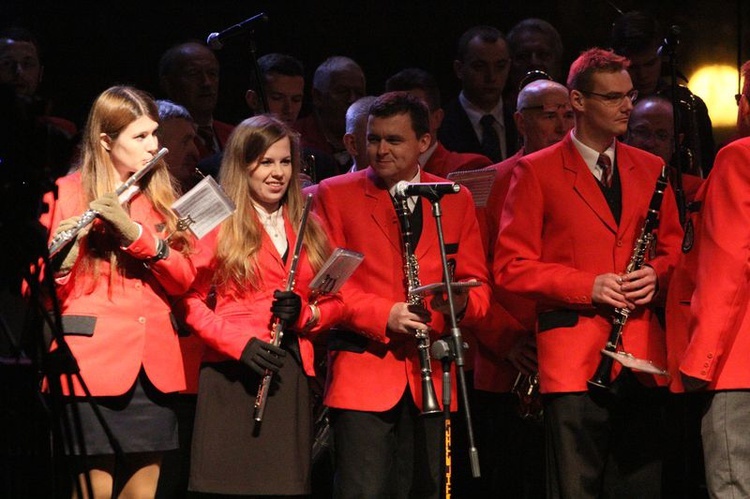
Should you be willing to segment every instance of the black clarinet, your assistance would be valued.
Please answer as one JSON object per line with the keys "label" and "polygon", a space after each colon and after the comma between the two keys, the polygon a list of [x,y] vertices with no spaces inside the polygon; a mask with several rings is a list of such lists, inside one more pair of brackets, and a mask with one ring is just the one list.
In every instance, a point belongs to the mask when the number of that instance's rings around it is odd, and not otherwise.
{"label": "black clarinet", "polygon": [[[397,210],[400,222],[405,274],[407,290],[407,304],[424,307],[424,300],[420,295],[410,291],[420,286],[419,275],[418,277],[419,266],[411,244],[411,226],[409,219],[408,197],[397,196],[398,205]],[[420,364],[422,395],[422,415],[439,413],[440,409],[432,379],[429,330],[417,329],[415,333]]]}
{"label": "black clarinet", "polygon": [[[625,273],[634,272],[642,267],[647,253],[655,237],[653,233],[657,226],[664,192],[668,184],[667,167],[663,166],[662,171],[656,182],[655,188],[641,232],[634,246],[633,252]],[[630,308],[615,308],[613,317],[611,330],[606,344],[603,350],[612,353],[616,352],[621,339],[624,328],[630,314]],[[611,385],[611,374],[614,358],[602,352],[600,362],[592,378],[587,381],[589,390],[609,389]]]}

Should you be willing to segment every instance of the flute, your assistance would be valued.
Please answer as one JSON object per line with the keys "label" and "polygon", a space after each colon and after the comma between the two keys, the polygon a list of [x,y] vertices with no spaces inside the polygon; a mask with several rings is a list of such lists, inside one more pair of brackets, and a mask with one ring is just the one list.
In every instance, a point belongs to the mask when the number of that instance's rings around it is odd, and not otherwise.
{"label": "flute", "polygon": [[[295,284],[296,274],[298,263],[302,248],[305,229],[312,202],[312,194],[308,194],[305,199],[305,203],[298,229],[297,238],[289,271],[286,281],[285,291],[292,291]],[[268,393],[270,388],[273,372],[267,369],[259,385],[254,406],[254,420],[259,423],[262,422],[268,397]],[[275,316],[272,328],[272,344],[277,347],[280,346],[286,324],[280,319]]]}
{"label": "flute", "polygon": [[[54,256],[74,240],[79,232],[94,221],[98,214],[95,210],[87,209],[81,216],[77,224],[69,229],[63,231],[56,235],[50,243],[48,249],[50,258]],[[119,196],[125,192],[138,182],[144,175],[154,168],[160,159],[161,159],[169,152],[167,148],[161,148],[147,164],[132,175],[116,189],[115,193]],[[123,202],[127,202],[139,190],[135,188]]]}

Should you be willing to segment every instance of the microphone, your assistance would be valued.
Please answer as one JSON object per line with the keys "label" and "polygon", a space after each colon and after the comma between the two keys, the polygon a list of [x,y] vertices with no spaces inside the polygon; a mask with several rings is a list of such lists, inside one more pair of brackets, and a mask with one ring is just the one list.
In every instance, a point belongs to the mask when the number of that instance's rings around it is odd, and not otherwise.
{"label": "microphone", "polygon": [[257,23],[268,22],[268,16],[264,13],[260,13],[228,28],[218,33],[214,32],[209,35],[206,42],[211,49],[216,50],[223,48],[225,40],[233,37],[248,31],[253,31],[252,26]]}
{"label": "microphone", "polygon": [[657,50],[657,54],[660,56],[667,54],[671,55],[674,54],[679,44],[679,37],[681,33],[681,28],[677,25],[671,25],[666,36]]}
{"label": "microphone", "polygon": [[418,183],[409,183],[405,181],[401,181],[396,184],[395,191],[396,196],[400,198],[405,198],[411,196],[423,196],[435,200],[440,198],[444,195],[458,193],[460,189],[460,185],[456,183],[452,182]]}

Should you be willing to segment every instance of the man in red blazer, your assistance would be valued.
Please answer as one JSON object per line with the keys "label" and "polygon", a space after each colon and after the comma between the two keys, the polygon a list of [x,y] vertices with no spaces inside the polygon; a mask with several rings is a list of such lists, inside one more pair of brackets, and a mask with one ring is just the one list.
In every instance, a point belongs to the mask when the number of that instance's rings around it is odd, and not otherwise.
{"label": "man in red blazer", "polygon": [[[683,244],[683,256],[676,270],[667,305],[669,359],[673,382],[670,388],[676,392],[705,390],[708,398],[701,420],[701,432],[707,487],[712,497],[747,497],[750,493],[750,470],[747,465],[750,448],[746,433],[750,424],[747,408],[750,398],[750,370],[747,363],[750,358],[750,288],[748,280],[748,240],[750,236],[750,211],[747,204],[747,194],[750,190],[750,137],[746,136],[730,143],[718,152],[710,175],[698,192],[696,201],[701,203],[700,211],[690,219]],[[738,126],[750,117],[750,82],[746,79],[738,116]],[[742,67],[746,78],[750,73],[750,62]]]}
{"label": "man in red blazer", "polygon": [[[443,424],[441,415],[421,416],[422,392],[419,358],[414,333],[415,329],[431,329],[433,341],[446,329],[445,304],[426,300],[424,311],[408,306],[400,225],[393,199],[397,182],[438,182],[440,178],[421,171],[417,160],[430,144],[428,109],[421,100],[404,92],[391,92],[378,97],[370,108],[368,122],[368,146],[370,168],[324,180],[318,187],[316,207],[327,226],[333,243],[363,253],[366,257],[343,290],[349,332],[333,332],[329,348],[329,376],[324,403],[332,408],[336,447],[336,497],[387,497],[391,496],[440,497],[440,464],[443,459],[442,442]],[[486,313],[489,301],[488,274],[471,197],[467,190],[441,199],[443,231],[449,260],[455,264],[454,280],[477,280],[481,285],[456,296],[456,308],[462,327],[478,323]],[[443,281],[436,225],[430,216],[431,205],[425,198],[413,197],[408,200],[419,278],[423,284]],[[439,401],[442,395],[440,362],[432,361],[432,378]],[[454,411],[456,396],[454,382],[452,389]]]}
{"label": "man in red blazer", "polygon": [[494,262],[495,281],[501,289],[536,301],[538,359],[544,403],[548,458],[548,497],[660,497],[661,465],[660,430],[660,392],[646,387],[666,384],[666,378],[621,369],[617,362],[611,374],[613,391],[587,391],[587,381],[595,373],[611,329],[613,308],[626,308],[631,312],[622,337],[622,350],[664,366],[666,362],[664,337],[652,308],[659,291],[664,291],[680,245],[681,233],[672,191],[667,188],[661,208],[657,242],[640,271],[624,273],[643,223],[663,163],[658,157],[615,141],[625,130],[635,94],[627,68],[628,60],[603,49],[589,49],[571,65],[567,84],[575,117],[575,128],[562,142],[522,158],[514,170],[500,222]]}
{"label": "man in red blazer", "polygon": [[[479,449],[484,487],[493,498],[505,494],[511,497],[538,497],[544,489],[544,437],[542,427],[535,421],[522,421],[519,415],[518,397],[511,390],[519,373],[528,376],[538,371],[535,338],[536,302],[496,288],[487,324],[474,335],[479,341],[474,358],[474,386],[476,390],[476,420],[480,445]],[[514,168],[522,157],[561,141],[573,127],[573,113],[566,87],[553,81],[539,79],[524,86],[518,95],[514,120],[524,145],[512,158],[492,166],[497,173],[485,208],[477,208],[477,214],[488,251],[488,262],[492,261],[498,225]]]}

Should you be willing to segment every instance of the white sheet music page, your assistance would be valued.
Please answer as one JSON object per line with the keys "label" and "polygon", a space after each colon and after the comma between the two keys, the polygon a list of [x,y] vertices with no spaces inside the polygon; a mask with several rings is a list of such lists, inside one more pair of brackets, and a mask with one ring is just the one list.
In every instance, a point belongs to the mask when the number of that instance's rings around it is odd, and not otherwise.
{"label": "white sheet music page", "polygon": [[446,178],[467,188],[471,193],[474,201],[475,207],[485,207],[496,175],[496,170],[493,168],[482,168],[484,169],[451,172]]}
{"label": "white sheet music page", "polygon": [[174,203],[172,208],[181,220],[190,219],[188,228],[196,237],[200,239],[233,213],[236,209],[234,203],[229,199],[221,188],[212,177],[207,176],[194,187]]}

